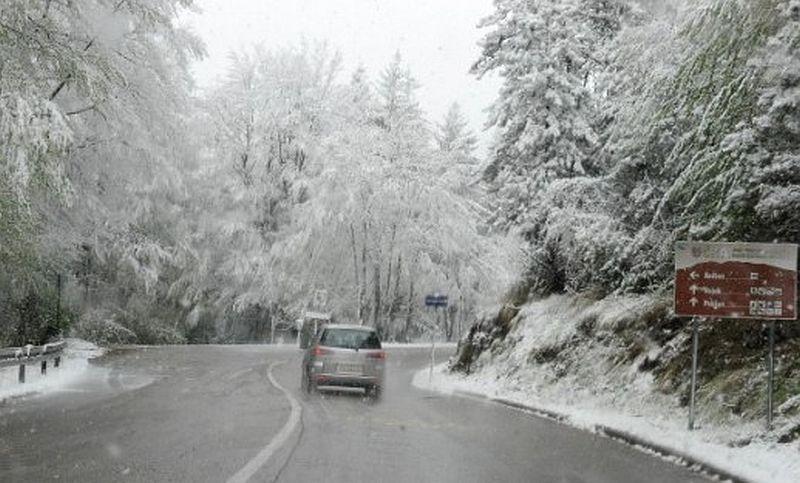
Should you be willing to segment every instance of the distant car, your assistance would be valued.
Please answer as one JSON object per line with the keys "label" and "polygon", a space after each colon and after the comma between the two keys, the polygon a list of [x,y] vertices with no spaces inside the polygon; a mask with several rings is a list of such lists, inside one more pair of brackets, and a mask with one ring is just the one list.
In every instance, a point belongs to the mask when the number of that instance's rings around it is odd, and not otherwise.
{"label": "distant car", "polygon": [[382,348],[377,332],[372,328],[355,325],[332,324],[323,326],[303,355],[301,387],[308,393],[314,393],[319,387],[342,388],[363,388],[367,394],[375,398],[379,398],[383,388],[386,353]]}
{"label": "distant car", "polygon": [[331,315],[327,313],[307,311],[304,315],[302,319],[298,320],[298,344],[300,348],[307,349],[312,343],[314,339],[325,324],[332,324]]}

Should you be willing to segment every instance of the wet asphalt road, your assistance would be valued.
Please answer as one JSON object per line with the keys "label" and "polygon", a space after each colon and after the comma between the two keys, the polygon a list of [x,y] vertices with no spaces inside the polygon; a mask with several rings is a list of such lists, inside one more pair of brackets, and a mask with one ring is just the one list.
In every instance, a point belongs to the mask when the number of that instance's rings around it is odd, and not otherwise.
{"label": "wet asphalt road", "polygon": [[286,395],[269,381],[268,369],[275,362],[286,361],[273,368],[273,378],[300,404],[301,422],[252,475],[249,481],[315,482],[649,482],[708,481],[699,475],[611,440],[492,403],[430,393],[411,387],[411,375],[430,361],[427,349],[389,349],[386,391],[379,403],[354,394],[305,395],[300,391],[299,351],[293,347],[273,348],[262,346],[194,346],[135,349],[116,352],[93,365],[81,380],[57,393],[8,401],[0,406],[0,481],[78,481],[83,482],[136,481],[227,482],[260,455],[288,421],[292,408]]}

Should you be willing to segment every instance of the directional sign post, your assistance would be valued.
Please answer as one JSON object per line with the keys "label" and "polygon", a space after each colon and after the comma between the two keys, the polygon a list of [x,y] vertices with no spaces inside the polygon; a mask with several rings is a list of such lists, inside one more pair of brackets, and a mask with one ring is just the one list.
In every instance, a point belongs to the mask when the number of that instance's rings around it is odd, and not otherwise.
{"label": "directional sign post", "polygon": [[797,244],[685,242],[676,242],[675,265],[675,315],[693,318],[693,354],[689,430],[694,428],[694,399],[696,375],[698,334],[697,317],[770,320],[770,332],[767,425],[771,426],[772,412],[772,393],[774,334],[774,320],[797,320]]}
{"label": "directional sign post", "polygon": [[746,318],[762,320],[796,320],[797,316],[797,245],[780,244],[677,242],[676,247],[675,299],[675,313],[679,316],[692,316],[741,319]]}
{"label": "directional sign post", "polygon": [[432,307],[436,308],[441,307],[446,307],[448,304],[448,295],[433,294],[425,296],[425,306]]}
{"label": "directional sign post", "polygon": [[[447,295],[442,295],[437,293],[435,294],[430,294],[425,296],[425,306],[434,309],[438,319],[438,308],[443,308],[448,306],[448,299]],[[431,361],[429,373],[429,383],[432,382],[433,372],[435,364],[435,334],[432,330],[431,335]]]}

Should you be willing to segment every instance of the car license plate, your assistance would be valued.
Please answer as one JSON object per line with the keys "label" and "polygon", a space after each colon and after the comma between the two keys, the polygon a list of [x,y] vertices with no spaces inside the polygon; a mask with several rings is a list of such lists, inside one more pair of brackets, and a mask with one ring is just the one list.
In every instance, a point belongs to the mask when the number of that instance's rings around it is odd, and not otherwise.
{"label": "car license plate", "polygon": [[363,369],[363,366],[358,364],[338,364],[337,368],[338,372],[343,373],[361,373]]}

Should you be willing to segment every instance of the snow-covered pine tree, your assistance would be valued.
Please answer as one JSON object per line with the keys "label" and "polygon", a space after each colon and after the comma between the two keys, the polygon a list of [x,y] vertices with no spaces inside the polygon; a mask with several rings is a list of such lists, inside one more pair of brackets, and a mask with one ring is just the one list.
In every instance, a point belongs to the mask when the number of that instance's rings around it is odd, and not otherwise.
{"label": "snow-covered pine tree", "polygon": [[[504,83],[492,110],[489,125],[497,128],[499,134],[484,175],[493,198],[493,222],[501,227],[519,230],[531,246],[531,256],[527,267],[531,287],[546,292],[568,289],[581,290],[600,283],[606,290],[616,277],[603,267],[602,255],[617,252],[625,236],[620,236],[618,223],[604,211],[608,200],[583,198],[591,194],[606,193],[608,188],[592,178],[602,173],[604,166],[596,156],[600,146],[599,100],[603,92],[598,89],[596,75],[606,67],[604,47],[617,34],[629,9],[624,1],[570,0],[555,2],[540,0],[498,0],[494,14],[483,21],[482,26],[493,28],[482,41],[483,53],[471,70],[479,76],[497,72]],[[602,243],[589,243],[585,233],[603,231]]]}
{"label": "snow-covered pine tree", "polygon": [[456,152],[468,156],[473,156],[477,145],[477,139],[472,131],[468,128],[468,123],[462,114],[460,105],[456,102],[453,102],[446,113],[442,123],[438,124],[434,136],[440,150],[444,152]]}
{"label": "snow-covered pine tree", "polygon": [[741,215],[744,211],[753,223],[742,229],[756,232],[761,239],[775,239],[796,243],[800,242],[800,0],[784,0],[776,4],[778,31],[767,40],[764,46],[753,61],[753,66],[762,72],[755,115],[750,128],[730,138],[730,142],[740,140],[753,145],[748,149],[747,158],[752,167],[752,176],[746,186],[743,196],[737,193],[730,206],[734,208],[732,215]]}
{"label": "snow-covered pine tree", "polygon": [[494,72],[504,78],[499,97],[493,106],[489,125],[499,128],[499,139],[494,147],[485,177],[498,197],[498,222],[504,226],[524,225],[534,206],[537,194],[555,179],[598,174],[598,167],[593,156],[598,147],[598,136],[594,124],[596,102],[593,91],[592,74],[598,67],[597,53],[618,27],[624,10],[622,2],[589,0],[569,0],[558,2],[539,0],[498,0],[494,14],[484,20],[481,25],[492,29],[482,40],[482,54],[471,70],[479,77]]}
{"label": "snow-covered pine tree", "polygon": [[387,130],[405,129],[420,124],[422,114],[416,96],[416,91],[420,86],[403,61],[402,56],[398,50],[394,55],[391,61],[381,74],[377,87],[377,93],[381,102],[381,117],[383,125]]}
{"label": "snow-covered pine tree", "polygon": [[448,185],[456,192],[465,197],[475,200],[483,197],[474,186],[479,179],[480,162],[475,153],[477,146],[477,139],[474,134],[469,128],[468,123],[461,112],[459,104],[454,102],[447,111],[441,123],[437,123],[436,128],[433,134],[438,147],[436,159],[436,163],[442,176],[448,178]]}
{"label": "snow-covered pine tree", "polygon": [[606,159],[614,159],[611,180],[618,195],[630,202],[620,204],[614,211],[634,237],[620,265],[639,268],[627,274],[623,287],[629,290],[650,290],[667,283],[671,275],[672,241],[687,238],[717,240],[793,240],[792,193],[797,189],[792,158],[797,151],[797,137],[788,128],[797,114],[793,102],[795,51],[798,44],[791,0],[760,0],[746,3],[736,0],[711,0],[690,3],[672,25],[655,21],[624,32],[612,69],[616,70],[617,88],[609,102],[615,104],[613,133],[604,148]]}
{"label": "snow-covered pine tree", "polygon": [[[740,2],[736,0],[711,0],[691,6],[672,45],[683,50],[674,72],[656,95],[664,100],[649,121],[641,122],[651,131],[640,136],[639,157],[648,159],[650,179],[658,180],[654,186],[659,199],[649,225],[672,231],[676,236],[704,239],[762,239],[770,235],[754,229],[755,217],[749,199],[753,193],[752,181],[762,168],[756,158],[768,160],[776,147],[766,143],[754,147],[755,122],[768,91],[774,87],[775,79],[769,80],[762,59],[774,49],[766,47],[769,40],[781,30],[787,19],[776,14],[785,2],[781,0],[761,0],[753,2]],[[756,147],[762,151],[761,155],[755,152]]]}

